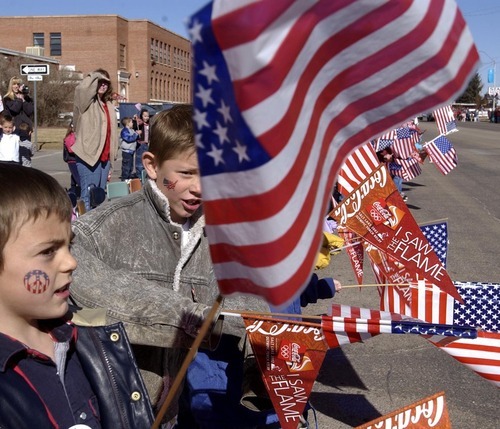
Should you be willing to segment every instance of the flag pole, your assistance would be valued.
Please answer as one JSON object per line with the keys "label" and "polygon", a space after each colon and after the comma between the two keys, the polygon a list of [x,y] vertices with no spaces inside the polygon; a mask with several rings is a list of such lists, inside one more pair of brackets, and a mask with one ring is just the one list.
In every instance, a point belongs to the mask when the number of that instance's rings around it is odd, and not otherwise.
{"label": "flag pole", "polygon": [[168,394],[157,415],[151,429],[158,429],[165,414],[176,393],[180,386],[182,381],[184,378],[188,368],[198,350],[198,349],[206,335],[215,316],[222,302],[222,297],[219,293],[208,315],[201,326],[199,331],[193,342],[193,343],[180,368],[169,390]]}

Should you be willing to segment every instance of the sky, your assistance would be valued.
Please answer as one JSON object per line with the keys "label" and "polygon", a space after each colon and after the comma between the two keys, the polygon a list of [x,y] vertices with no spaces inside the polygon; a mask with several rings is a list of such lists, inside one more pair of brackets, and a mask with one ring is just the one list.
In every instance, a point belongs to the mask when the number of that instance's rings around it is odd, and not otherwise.
{"label": "sky", "polygon": [[[28,16],[90,14],[116,14],[128,19],[147,19],[184,37],[189,38],[185,23],[187,18],[209,2],[206,0],[147,0],[143,2],[139,0],[2,0],[1,16]],[[495,68],[497,72],[495,78],[495,86],[500,86],[500,38],[497,30],[500,20],[500,0],[456,0],[469,27],[481,57],[481,61],[477,68],[483,83],[483,91],[487,91],[488,86],[494,86],[493,83],[488,83],[488,70]]]}

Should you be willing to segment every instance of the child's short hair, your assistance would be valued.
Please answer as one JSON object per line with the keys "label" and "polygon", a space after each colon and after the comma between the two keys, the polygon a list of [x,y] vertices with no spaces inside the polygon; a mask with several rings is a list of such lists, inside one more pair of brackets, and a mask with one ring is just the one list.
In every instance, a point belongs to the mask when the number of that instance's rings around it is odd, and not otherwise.
{"label": "child's short hair", "polygon": [[0,170],[0,273],[4,268],[4,248],[11,235],[17,233],[20,227],[30,220],[34,221],[43,216],[57,215],[62,222],[71,222],[72,208],[70,200],[64,188],[51,176],[37,169],[13,164],[2,164]]}
{"label": "child's short hair", "polygon": [[150,131],[150,135],[149,152],[155,155],[156,162],[160,165],[165,161],[173,158],[179,154],[196,150],[192,118],[193,110],[192,105],[188,104],[179,104],[170,109],[159,112],[153,118]]}
{"label": "child's short hair", "polygon": [[125,127],[126,127],[128,123],[133,121],[131,117],[124,117],[121,121],[122,126]]}
{"label": "child's short hair", "polygon": [[6,123],[14,124],[14,121],[11,115],[6,114],[1,117],[1,123],[0,123],[3,127]]}
{"label": "child's short hair", "polygon": [[21,141],[25,141],[30,139],[30,134],[32,131],[31,126],[27,123],[22,121],[16,129],[17,133],[18,134]]}
{"label": "child's short hair", "polygon": [[32,130],[31,131],[31,127],[28,123],[24,122],[21,122],[17,128],[19,132],[19,130],[29,134]]}

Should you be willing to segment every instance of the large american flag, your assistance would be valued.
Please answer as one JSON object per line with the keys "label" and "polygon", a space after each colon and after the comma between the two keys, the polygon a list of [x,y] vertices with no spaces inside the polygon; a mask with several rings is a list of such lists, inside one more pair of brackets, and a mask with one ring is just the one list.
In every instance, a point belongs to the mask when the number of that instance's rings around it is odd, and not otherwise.
{"label": "large american flag", "polygon": [[448,105],[435,110],[433,114],[440,134],[446,135],[452,132],[457,132],[458,130],[456,124],[456,119],[452,110],[451,106]]}
{"label": "large american flag", "polygon": [[319,0],[315,2],[287,0],[260,1],[246,0],[221,1],[215,0],[190,18],[189,29],[194,56],[194,119],[208,235],[214,268],[222,295],[240,292],[260,295],[274,305],[284,304],[293,299],[308,282],[322,238],[321,227],[335,178],[343,161],[356,147],[422,111],[428,111],[452,98],[460,92],[474,70],[479,57],[465,22],[453,0],[419,0],[400,2],[381,0]]}
{"label": "large american flag", "polygon": [[458,164],[457,154],[455,149],[449,140],[443,136],[438,136],[437,138],[427,143],[424,147],[430,158],[442,174],[446,175],[455,168]]}

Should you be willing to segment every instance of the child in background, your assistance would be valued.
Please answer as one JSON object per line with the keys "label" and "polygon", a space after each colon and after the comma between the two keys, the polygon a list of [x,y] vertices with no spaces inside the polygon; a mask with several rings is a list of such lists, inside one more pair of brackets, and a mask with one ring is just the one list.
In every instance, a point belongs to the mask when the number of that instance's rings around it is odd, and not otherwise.
{"label": "child in background", "polygon": [[14,123],[12,118],[8,115],[4,115],[1,124],[3,132],[0,139],[0,162],[4,162],[8,163],[19,164],[19,153],[20,139],[18,135],[14,133]]}
{"label": "child in background", "polygon": [[19,152],[21,164],[26,167],[31,167],[32,165],[31,159],[34,154],[36,149],[31,140],[32,131],[30,125],[22,121],[17,130],[20,140]]}
{"label": "child in background", "polygon": [[80,196],[80,179],[76,163],[76,156],[73,151],[72,147],[75,142],[75,135],[73,123],[72,121],[68,126],[65,137],[63,140],[63,159],[67,164],[71,174],[70,190],[78,197]]}
{"label": "child in background", "polygon": [[[124,381],[117,375],[121,368],[128,375],[135,369],[125,365],[130,356],[121,352],[119,365],[113,365],[113,354],[119,354],[123,344],[113,349],[108,345],[99,342],[95,333],[91,338],[87,333],[89,328],[78,328],[69,321],[68,304],[69,290],[73,272],[78,265],[70,252],[72,236],[70,221],[71,205],[65,190],[51,176],[37,169],[5,164],[0,169],[0,247],[0,313],[2,317],[0,328],[0,428],[57,428],[84,427],[88,429],[104,429],[150,427],[153,416],[142,413],[139,419],[125,424],[123,416],[129,409],[137,410],[142,400],[149,401],[143,386],[136,394],[143,397],[132,404],[129,390],[136,390],[135,378]],[[106,378],[113,379],[122,409],[110,400],[110,388],[106,386]],[[107,356],[106,366],[100,365],[99,351]]]}
{"label": "child in background", "polygon": [[134,163],[134,155],[136,151],[137,141],[142,133],[141,129],[136,131],[133,128],[133,119],[129,117],[124,117],[121,122],[123,127],[120,134],[121,142],[120,146],[122,150],[122,165],[121,180],[123,181],[131,179]]}

